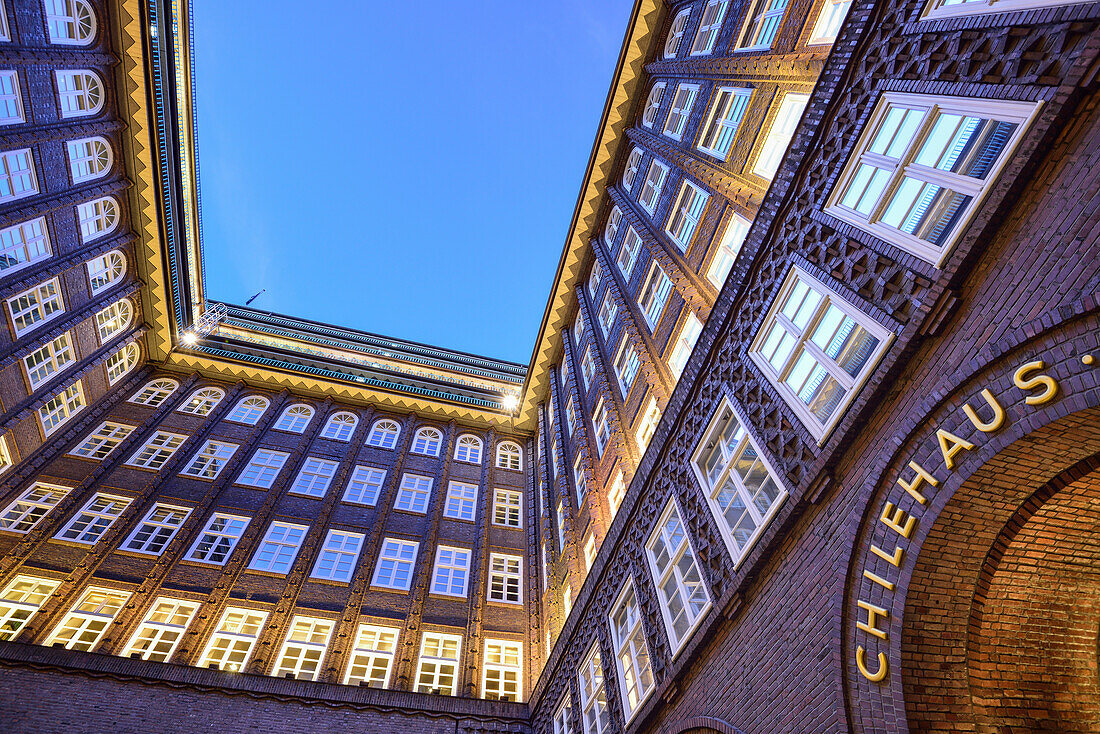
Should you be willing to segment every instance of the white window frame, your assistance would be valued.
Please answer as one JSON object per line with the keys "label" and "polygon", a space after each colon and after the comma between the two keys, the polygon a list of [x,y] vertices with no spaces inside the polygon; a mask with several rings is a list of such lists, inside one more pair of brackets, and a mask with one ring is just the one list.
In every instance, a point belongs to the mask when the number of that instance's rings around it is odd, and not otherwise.
{"label": "white window frame", "polygon": [[350,583],[356,569],[365,537],[363,534],[343,530],[329,529],[309,578],[322,579],[343,583]]}
{"label": "white window frame", "polygon": [[622,178],[623,187],[627,192],[631,191],[636,181],[643,154],[642,150],[638,147],[634,147],[629,154],[624,168],[623,179]]}
{"label": "white window frame", "polygon": [[483,443],[481,439],[471,434],[462,434],[458,439],[455,446],[454,455],[454,460],[474,464],[481,464],[483,449]]}
{"label": "white window frame", "polygon": [[496,468],[514,471],[522,471],[523,467],[523,450],[517,443],[510,441],[503,441],[497,445],[496,454]]}
{"label": "white window frame", "polygon": [[23,357],[22,362],[31,392],[48,383],[76,361],[75,349],[69,331],[64,333]]}
{"label": "white window frame", "polygon": [[700,131],[696,149],[725,162],[731,151],[739,129],[751,100],[753,88],[721,86],[715,89],[712,103]]}
{"label": "white window frame", "polygon": [[248,568],[250,570],[285,575],[290,572],[299,553],[303,542],[309,531],[309,526],[273,520],[269,525],[261,542],[254,553]]}
{"label": "white window frame", "polygon": [[122,653],[121,657],[132,657],[136,655],[143,660],[157,662],[167,662],[174,653],[200,605],[199,602],[158,596],[150,607]]}
{"label": "white window frame", "polygon": [[615,478],[612,482],[608,494],[608,502],[611,515],[613,519],[625,497],[627,487],[624,474],[621,468],[617,472]]}
{"label": "white window frame", "polygon": [[[172,457],[188,438],[188,436],[158,430],[151,435],[131,456],[126,462],[127,466],[155,471],[159,471]],[[147,449],[151,450],[147,458],[143,460],[138,459]]]}
{"label": "white window frame", "polygon": [[356,465],[351,473],[342,500],[347,503],[376,506],[387,476],[387,471],[379,468],[365,465]]}
{"label": "white window frame", "polygon": [[78,445],[69,452],[70,455],[92,460],[101,461],[111,454],[117,446],[121,443],[135,430],[137,426],[111,421],[104,421]]}
{"label": "white window frame", "polygon": [[434,427],[429,426],[422,427],[415,432],[413,442],[409,452],[423,455],[437,457],[439,454],[443,439],[443,432]]}
{"label": "white window frame", "polygon": [[66,141],[66,152],[68,157],[71,178],[74,184],[81,183],[101,178],[110,172],[113,164],[113,151],[109,141],[101,136],[94,136],[88,138]]}
{"label": "white window frame", "polygon": [[788,0],[755,0],[747,13],[736,51],[754,51],[771,49],[780,32],[788,4]]}
{"label": "white window frame", "polygon": [[[425,632],[422,637],[416,677],[415,691],[431,693],[438,690],[443,695],[456,695],[459,675],[463,640],[461,636],[434,632]],[[451,686],[445,689],[437,684],[441,681],[441,671],[449,665],[450,669]],[[443,656],[447,642],[455,646],[455,657],[451,658]],[[429,645],[432,646],[433,655],[428,655]],[[432,666],[431,671],[428,671],[428,666]],[[426,692],[420,689],[427,688]]]}
{"label": "white window frame", "polygon": [[629,336],[624,332],[620,340],[613,363],[613,368],[622,396],[626,399],[636,379],[640,366],[640,357]]}
{"label": "white window frame", "polygon": [[39,328],[46,323],[64,314],[66,310],[64,296],[58,278],[54,277],[38,285],[21,292],[7,299],[7,307],[15,335],[19,337]]}
{"label": "white window frame", "polygon": [[151,381],[145,385],[132,397],[127,400],[129,402],[154,408],[158,407],[179,388],[179,383],[174,380],[163,378],[159,378]]}
{"label": "white window frame", "polygon": [[137,343],[133,341],[121,347],[109,356],[104,364],[108,385],[112,386],[128,373],[137,365],[140,354],[140,349]]}
{"label": "white window frame", "polygon": [[127,497],[97,492],[82,507],[54,536],[55,539],[90,545],[98,543],[130,505],[133,499]]}
{"label": "white window frame", "polygon": [[0,594],[0,641],[14,640],[56,590],[62,581],[58,580],[20,574],[13,579]]}
{"label": "white window frame", "polygon": [[38,194],[40,190],[34,162],[34,156],[32,150],[28,148],[0,152],[0,203],[6,203]]}
{"label": "white window frame", "polygon": [[604,734],[612,729],[612,719],[606,696],[606,681],[602,665],[598,639],[594,641],[577,674],[582,714],[581,718],[584,734]]}
{"label": "white window frame", "polygon": [[588,493],[586,468],[585,463],[585,458],[583,453],[578,453],[574,460],[572,467],[572,473],[577,502],[577,506],[581,507]]}
{"label": "white window frame", "polygon": [[90,652],[95,650],[104,633],[131,596],[131,592],[110,588],[90,586],[86,588],[78,601],[70,609],[54,629],[44,644],[49,647],[61,643],[64,648]]}
{"label": "white window frame", "polygon": [[42,519],[64,499],[72,489],[69,487],[36,481],[9,504],[0,515],[0,530],[17,533],[26,533],[34,529]]}
{"label": "white window frame", "polygon": [[173,540],[191,513],[192,508],[159,503],[154,505],[121,545],[120,550],[151,555],[160,555]]}
{"label": "white window frame", "polygon": [[493,498],[493,512],[492,525],[514,529],[523,529],[523,504],[521,491],[501,488],[495,488]]}
{"label": "white window frame", "polygon": [[308,455],[303,462],[295,479],[288,491],[291,494],[316,498],[321,498],[326,494],[339,467],[338,461]]}
{"label": "white window frame", "polygon": [[[788,92],[783,94],[776,114],[769,127],[752,168],[752,173],[769,181],[774,178],[789,148],[802,117],[809,99],[809,94]],[[797,107],[798,113],[794,113]]]}
{"label": "white window frame", "polygon": [[216,511],[210,518],[187,553],[185,560],[198,563],[214,565],[224,565],[234,551],[250,522],[251,518]]}
{"label": "white window frame", "polygon": [[80,226],[82,242],[86,243],[103,237],[114,230],[121,220],[118,202],[112,196],[106,196],[77,205],[77,218]]}
{"label": "white window frame", "polygon": [[611,433],[608,413],[607,400],[602,396],[597,403],[592,415],[593,433],[597,444],[598,454],[602,457],[604,450],[609,442]]}
{"label": "white window frame", "polygon": [[618,305],[613,297],[610,288],[605,293],[601,303],[600,310],[598,316],[598,321],[605,340],[613,330],[618,309]]}
{"label": "white window frame", "polygon": [[177,412],[199,416],[208,416],[212,411],[224,398],[225,392],[219,388],[207,386],[197,389],[177,408]]}
{"label": "white window frame", "polygon": [[748,219],[738,214],[733,214],[726,228],[708,267],[707,278],[717,290],[721,290],[725,283],[747,236],[751,223]]}
{"label": "white window frame", "polygon": [[[806,45],[830,45],[835,41],[849,11],[852,0],[824,0],[820,11]],[[1065,0],[1072,3],[1078,0]]]}
{"label": "white window frame", "polygon": [[[402,591],[406,592],[410,589],[415,573],[419,542],[384,536],[371,584],[372,587]],[[403,568],[408,577],[404,584],[395,583]],[[383,575],[384,563],[389,563],[392,567],[388,574],[388,579]]]}
{"label": "white window frame", "polygon": [[710,196],[706,191],[685,178],[682,183],[674,204],[670,209],[667,223],[664,231],[681,252],[686,253],[697,230],[699,223],[703,218]]}
{"label": "white window frame", "polygon": [[942,0],[930,0],[922,13],[921,20],[958,17],[979,14],[991,14],[1033,9],[1040,10],[1062,5],[1091,3],[1098,0],[967,0],[962,3],[949,5],[945,4]]}
{"label": "white window frame", "polygon": [[[0,74],[0,125],[22,124],[26,121],[24,108],[22,100],[18,72],[14,70],[2,70]],[[0,19],[0,31],[3,27],[4,21]],[[3,8],[0,6],[0,16],[3,16]]]}
{"label": "white window frame", "polygon": [[552,722],[552,734],[573,734],[572,709],[569,693],[566,692],[558,706]]}
{"label": "white window frame", "polygon": [[646,408],[642,415],[635,433],[636,442],[640,451],[644,453],[652,439],[661,418],[662,412],[655,396],[651,396]]}
{"label": "white window frame", "polygon": [[404,473],[402,477],[396,498],[393,506],[395,510],[425,515],[429,507],[434,482],[434,478],[418,474]]}
{"label": "white window frame", "polygon": [[45,0],[44,5],[48,37],[51,44],[85,46],[91,44],[96,34],[96,16],[91,4],[85,0]]}
{"label": "white window frame", "polygon": [[0,273],[4,277],[44,260],[51,258],[53,254],[48,228],[44,216],[0,229]]}
{"label": "white window frame", "polygon": [[[430,588],[431,594],[437,595],[466,598],[470,576],[470,569],[472,554],[471,549],[444,545],[439,545],[436,549]],[[455,590],[457,586],[461,587],[460,591]]]}
{"label": "white window frame", "polygon": [[679,83],[677,87],[662,130],[663,135],[677,141],[681,141],[688,123],[700,88],[700,84]]}
{"label": "white window frame", "polygon": [[644,182],[638,197],[638,201],[642,208],[652,216],[655,212],[659,204],[661,192],[668,176],[669,166],[655,158],[651,162]]}
{"label": "white window frame", "polygon": [[595,363],[592,354],[592,346],[587,346],[583,354],[581,363],[582,369],[582,375],[584,386],[586,391],[588,390],[595,374]]}
{"label": "white window frame", "polygon": [[49,436],[65,424],[86,407],[86,402],[81,381],[78,380],[52,396],[38,409],[38,417],[45,437]]}
{"label": "white window frame", "polygon": [[498,553],[490,553],[487,579],[487,599],[492,602],[523,605],[523,556]]}
{"label": "white window frame", "polygon": [[247,425],[256,425],[270,405],[268,399],[259,395],[251,395],[241,399],[227,416],[226,420]]}
{"label": "white window frame", "polygon": [[686,25],[691,13],[691,8],[689,7],[682,10],[673,18],[663,51],[663,58],[668,59],[675,58],[679,50],[686,27]]}
{"label": "white window frame", "polygon": [[254,453],[246,466],[242,470],[235,481],[236,484],[266,489],[270,489],[286,464],[290,453],[264,448],[258,448]]}
{"label": "white window frame", "polygon": [[686,315],[674,341],[674,345],[668,357],[667,363],[671,372],[678,381],[701,334],[703,324],[690,309],[686,309]]}
{"label": "white window frame", "polygon": [[272,675],[281,678],[292,678],[312,681],[316,679],[327,650],[329,640],[335,623],[333,620],[297,615],[293,616],[280,652],[272,669]]}
{"label": "white window frame", "polygon": [[[657,598],[673,657],[679,654],[707,614],[713,603],[707,580],[702,572],[690,533],[682,521],[683,515],[679,508],[677,500],[673,497],[668,502],[645,545],[645,553],[651,577],[657,592]],[[699,579],[699,586],[705,598],[705,603],[694,613],[690,604],[691,594],[684,582],[681,566],[682,560],[687,554],[691,556],[691,565]],[[677,636],[668,600],[664,597],[662,581],[674,581],[677,598],[688,622],[681,636]],[[673,549],[664,528],[674,514],[683,536],[682,542]],[[653,547],[658,538],[669,549],[667,565],[663,568],[658,567]]]}
{"label": "white window frame", "polygon": [[200,659],[199,667],[224,669],[233,672],[240,672],[246,665],[269,613],[265,611],[238,607],[227,607],[223,613],[214,632],[211,636]]}
{"label": "white window frame", "polygon": [[637,302],[642,313],[644,319],[651,332],[656,332],[672,291],[672,281],[655,260],[651,265],[643,286],[640,290]]}
{"label": "white window frame", "polygon": [[729,5],[729,0],[707,0],[690,52],[690,56],[710,55],[713,51]]}
{"label": "white window frame", "polygon": [[444,509],[444,517],[452,519],[470,522],[475,522],[476,516],[476,504],[478,492],[478,484],[451,480],[449,484]]}
{"label": "white window frame", "polygon": [[[344,680],[344,685],[356,685],[375,688],[388,688],[396,647],[400,635],[401,629],[369,624],[359,624],[355,646],[351,653],[351,657]],[[381,671],[381,676],[376,675]]]}
{"label": "white window frame", "polygon": [[640,609],[632,578],[624,584],[609,614],[608,619],[615,656],[620,696],[627,714],[626,723],[630,722],[656,688],[651,657],[641,620]]}
{"label": "white window frame", "polygon": [[238,445],[220,441],[208,440],[204,446],[197,452],[184,470],[179,473],[183,476],[211,481],[215,480],[238,449]]}
{"label": "white window frame", "polygon": [[134,310],[130,298],[122,298],[96,313],[95,317],[100,344],[105,345],[116,336],[121,333],[132,323]]}
{"label": "white window frame", "polygon": [[667,83],[662,80],[653,84],[649,92],[643,113],[641,122],[644,127],[650,128],[654,127]]}
{"label": "white window frame", "polygon": [[[523,646],[521,642],[506,640],[486,638],[484,645],[482,684],[482,698],[488,700],[498,700],[518,702],[523,701]],[[490,692],[490,685],[494,690]]]}
{"label": "white window frame", "polygon": [[[633,226],[628,226],[626,234],[620,247],[616,261],[625,281],[629,282],[632,271],[642,247],[642,238]],[[607,294],[604,295],[606,300]]]}
{"label": "white window frame", "polygon": [[72,69],[54,71],[55,82],[59,97],[61,118],[83,117],[95,115],[103,108],[106,97],[105,87],[102,80],[96,72],[86,69]]}
{"label": "white window frame", "polygon": [[340,411],[330,416],[321,434],[321,438],[345,442],[350,441],[352,435],[358,423],[358,418],[353,413],[346,411]]}
{"label": "white window frame", "polygon": [[273,429],[291,433],[303,433],[308,426],[314,416],[315,412],[311,406],[301,403],[297,403],[289,406],[283,410]]}
{"label": "white window frame", "polygon": [[374,422],[370,432],[366,441],[366,445],[372,447],[386,449],[393,449],[400,434],[401,428],[399,423],[391,419],[379,419]]}

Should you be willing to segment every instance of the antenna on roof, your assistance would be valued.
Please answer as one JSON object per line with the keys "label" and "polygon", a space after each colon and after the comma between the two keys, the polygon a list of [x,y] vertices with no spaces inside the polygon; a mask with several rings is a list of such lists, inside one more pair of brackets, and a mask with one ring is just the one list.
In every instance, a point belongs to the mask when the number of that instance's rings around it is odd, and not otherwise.
{"label": "antenna on roof", "polygon": [[252,302],[264,292],[266,291],[266,289],[262,289],[246,301],[246,306],[250,305]]}

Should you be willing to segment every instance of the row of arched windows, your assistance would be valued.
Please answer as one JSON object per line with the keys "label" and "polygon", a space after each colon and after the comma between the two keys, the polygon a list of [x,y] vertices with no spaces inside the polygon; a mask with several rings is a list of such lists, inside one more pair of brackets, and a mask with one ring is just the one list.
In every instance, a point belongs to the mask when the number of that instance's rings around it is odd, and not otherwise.
{"label": "row of arched windows", "polygon": [[[208,415],[225,396],[224,390],[216,387],[204,387],[195,390],[187,400],[178,408],[179,412],[202,416]],[[268,398],[257,395],[243,397],[227,416],[227,420],[250,425],[256,424],[269,406]],[[159,378],[148,383],[132,398],[132,402],[156,408],[179,387],[178,382],[169,378]],[[348,442],[358,424],[358,416],[345,410],[331,414],[321,433],[321,438]],[[273,427],[277,430],[298,433],[304,432],[314,415],[314,408],[300,403],[286,407]],[[401,429],[397,421],[382,417],[374,422],[365,442],[367,446],[385,449],[394,449]],[[410,452],[430,456],[439,456],[443,441],[443,432],[436,428],[424,425],[415,432]],[[480,465],[483,452],[483,440],[471,434],[462,434],[455,443],[454,459]],[[513,441],[502,441],[496,447],[496,467],[518,471],[522,469],[522,448]]]}

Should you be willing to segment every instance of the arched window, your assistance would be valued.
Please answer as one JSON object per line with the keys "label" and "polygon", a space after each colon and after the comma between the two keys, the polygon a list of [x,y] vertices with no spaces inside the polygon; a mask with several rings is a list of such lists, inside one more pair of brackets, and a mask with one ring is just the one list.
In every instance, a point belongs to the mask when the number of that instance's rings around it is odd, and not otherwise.
{"label": "arched window", "polygon": [[480,464],[482,452],[482,441],[475,436],[467,434],[459,437],[457,441],[454,456],[456,460]]}
{"label": "arched window", "polygon": [[66,118],[93,115],[102,108],[105,100],[104,88],[101,80],[97,74],[89,70],[59,70],[54,72],[59,95],[61,116]]}
{"label": "arched window", "polygon": [[314,414],[314,410],[310,406],[302,404],[295,404],[285,409],[281,415],[275,427],[276,429],[291,432],[302,433],[310,422]]}
{"label": "arched window", "polygon": [[322,438],[330,439],[348,442],[358,422],[358,418],[353,414],[349,412],[339,412],[331,415],[322,433]]}
{"label": "arched window", "polygon": [[113,161],[113,151],[108,141],[104,138],[98,137],[86,138],[66,142],[73,184],[102,177],[108,173]]}
{"label": "arched window", "polygon": [[623,185],[626,190],[630,191],[634,183],[640,164],[642,156],[642,152],[638,147],[634,147],[629,155],[623,175]]}
{"label": "arched window", "polygon": [[209,387],[197,389],[177,411],[201,416],[205,416],[209,414],[216,405],[221,401],[224,396],[224,392],[218,388]]}
{"label": "arched window", "polygon": [[119,281],[126,271],[126,258],[120,251],[115,250],[91,260],[86,264],[92,295],[97,294],[111,285]]}
{"label": "arched window", "polygon": [[105,364],[109,384],[113,385],[123,376],[136,366],[140,353],[140,349],[136,343],[132,342],[117,351],[108,358]]}
{"label": "arched window", "polygon": [[255,425],[268,407],[269,403],[267,399],[261,396],[250,396],[240,400],[228,416],[227,419],[232,421],[251,425]]}
{"label": "arched window", "polygon": [[95,17],[91,5],[85,0],[46,0],[45,4],[47,27],[50,43],[70,45],[88,45],[95,35],[96,25]]}
{"label": "arched window", "polygon": [[605,242],[609,247],[613,246],[622,218],[622,211],[616,204],[612,209],[608,218],[605,229]]}
{"label": "arched window", "polygon": [[119,220],[119,208],[114,198],[108,196],[78,205],[77,209],[80,228],[83,242],[87,242],[98,238],[108,233],[117,227]]}
{"label": "arched window", "polygon": [[496,457],[496,466],[499,468],[520,471],[522,468],[522,451],[520,447],[513,442],[507,441],[499,444],[497,448]]}
{"label": "arched window", "polygon": [[642,120],[642,124],[647,127],[653,127],[659,110],[664,90],[666,86],[666,82],[657,82],[651,89],[644,110]]}
{"label": "arched window", "polygon": [[129,326],[133,316],[133,308],[129,299],[124,298],[110,305],[96,314],[96,319],[101,345],[105,343]]}
{"label": "arched window", "polygon": [[676,15],[672,23],[666,42],[664,49],[664,56],[666,59],[675,57],[677,53],[681,40],[684,34],[685,28],[691,12],[691,8],[686,8]]}
{"label": "arched window", "polygon": [[425,427],[418,430],[415,435],[411,449],[411,452],[433,456],[438,456],[442,439],[442,434],[439,430],[429,427]]}
{"label": "arched window", "polygon": [[387,449],[391,449],[395,446],[397,438],[400,432],[400,427],[394,420],[383,419],[375,422],[367,439],[366,444],[370,446]]}
{"label": "arched window", "polygon": [[164,378],[160,378],[147,383],[140,391],[131,398],[129,402],[144,405],[151,407],[157,407],[163,403],[165,399],[173,393],[179,386],[175,380]]}

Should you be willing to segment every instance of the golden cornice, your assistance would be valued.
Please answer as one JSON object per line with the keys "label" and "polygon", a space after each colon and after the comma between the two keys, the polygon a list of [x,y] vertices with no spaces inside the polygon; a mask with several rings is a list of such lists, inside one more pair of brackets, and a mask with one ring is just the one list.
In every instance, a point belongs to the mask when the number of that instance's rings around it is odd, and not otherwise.
{"label": "golden cornice", "polygon": [[529,430],[535,427],[538,402],[546,389],[551,362],[559,352],[561,335],[574,300],[573,293],[581,277],[581,270],[590,241],[598,227],[597,218],[617,152],[624,139],[645,72],[644,66],[652,51],[664,16],[664,3],[659,0],[636,0],[583,182],[532,356],[516,423]]}

